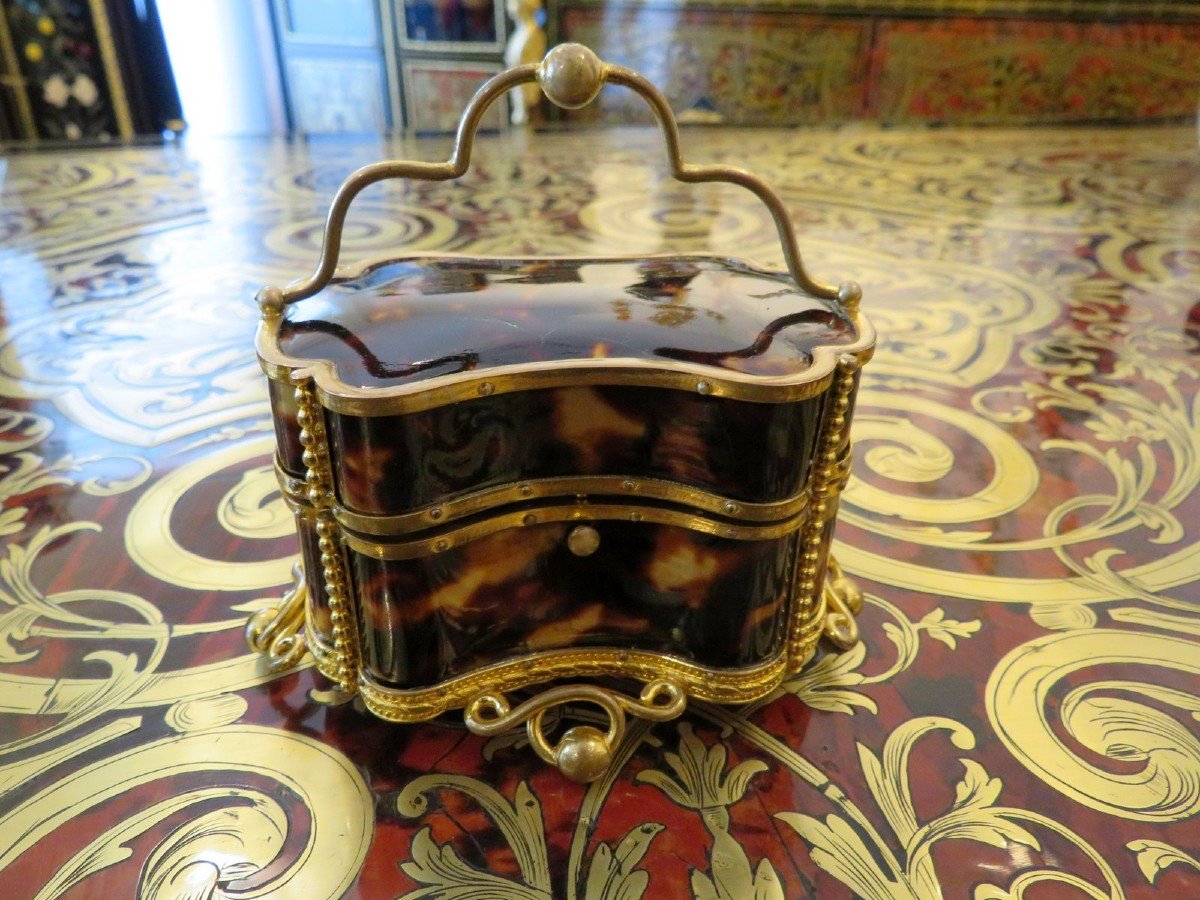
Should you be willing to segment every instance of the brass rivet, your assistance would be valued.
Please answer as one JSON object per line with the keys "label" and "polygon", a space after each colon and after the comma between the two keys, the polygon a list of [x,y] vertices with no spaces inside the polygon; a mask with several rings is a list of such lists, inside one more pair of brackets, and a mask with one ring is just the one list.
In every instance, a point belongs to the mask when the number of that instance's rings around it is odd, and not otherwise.
{"label": "brass rivet", "polygon": [[739,509],[738,504],[732,501],[726,501],[723,506],[724,513],[731,515],[737,513]]}
{"label": "brass rivet", "polygon": [[429,513],[429,517],[434,520],[438,520],[443,516],[443,511],[440,507],[436,507],[431,509]]}
{"label": "brass rivet", "polygon": [[521,484],[519,487],[519,491],[521,495],[527,497],[531,495],[533,491],[531,485],[527,484]]}
{"label": "brass rivet", "polygon": [[438,540],[435,545],[434,548],[436,552],[442,552],[448,549],[449,543],[445,540]]}
{"label": "brass rivet", "polygon": [[536,523],[537,519],[535,515],[531,513],[524,515],[523,520],[523,525],[532,525]]}
{"label": "brass rivet", "polygon": [[707,381],[699,381],[696,386],[696,391],[702,395],[710,395],[713,390],[712,384]]}
{"label": "brass rivet", "polygon": [[480,384],[477,390],[479,395],[484,396],[490,396],[494,391],[494,385],[489,382],[485,382]]}
{"label": "brass rivet", "polygon": [[640,512],[632,512],[630,515],[630,520],[636,522],[641,521],[643,517]]}
{"label": "brass rivet", "polygon": [[622,488],[627,491],[634,491],[637,489],[637,485],[634,481],[630,480],[626,480],[622,482]]}
{"label": "brass rivet", "polygon": [[568,547],[574,555],[584,557],[592,555],[600,546],[600,535],[595,528],[585,525],[581,525],[574,528],[569,534],[567,540]]}

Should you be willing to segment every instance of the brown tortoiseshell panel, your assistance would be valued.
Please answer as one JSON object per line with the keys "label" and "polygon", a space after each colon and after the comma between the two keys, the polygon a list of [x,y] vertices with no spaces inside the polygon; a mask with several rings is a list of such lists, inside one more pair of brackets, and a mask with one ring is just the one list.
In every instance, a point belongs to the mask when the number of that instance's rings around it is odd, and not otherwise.
{"label": "brown tortoiseshell panel", "polygon": [[582,475],[652,477],[689,485],[748,502],[770,502],[789,498],[802,491],[821,410],[821,397],[789,404],[766,404],[703,396],[669,389],[613,386],[580,386],[529,391],[477,399],[401,416],[365,417],[326,413],[339,501],[351,509],[368,514],[394,514],[473,490],[530,479]]}
{"label": "brown tortoiseshell panel", "polygon": [[269,394],[280,463],[285,470],[299,477],[303,477],[306,468],[302,460],[303,450],[299,440],[299,426],[297,420],[298,407],[293,386],[281,380],[270,378],[269,383]]}
{"label": "brown tortoiseshell panel", "polygon": [[601,358],[683,362],[757,376],[790,376],[807,370],[817,345],[848,344],[857,337],[854,325],[834,303],[803,294],[787,275],[759,270],[740,262],[703,256],[618,260],[429,258],[383,262],[353,279],[338,281],[315,296],[288,306],[279,330],[279,347],[287,356],[307,360],[329,360],[345,384],[366,388],[393,386],[505,365]]}
{"label": "brown tortoiseshell panel", "polygon": [[541,525],[499,532],[440,554],[421,558],[383,561],[350,550],[351,576],[359,599],[364,668],[378,680],[402,688],[428,685],[462,672],[520,654],[570,647],[603,646],[666,652],[711,667],[742,667],[766,660],[779,653],[797,534],[766,540],[730,540],[681,528],[624,522],[591,522],[600,535],[599,549],[587,557],[574,556],[566,545],[570,524]]}
{"label": "brown tortoiseshell panel", "polygon": [[331,633],[330,609],[322,575],[321,552],[318,545],[319,538],[316,532],[316,520],[310,511],[295,510],[295,518],[304,570],[307,574],[306,581],[308,592],[308,624],[320,639],[329,641]]}

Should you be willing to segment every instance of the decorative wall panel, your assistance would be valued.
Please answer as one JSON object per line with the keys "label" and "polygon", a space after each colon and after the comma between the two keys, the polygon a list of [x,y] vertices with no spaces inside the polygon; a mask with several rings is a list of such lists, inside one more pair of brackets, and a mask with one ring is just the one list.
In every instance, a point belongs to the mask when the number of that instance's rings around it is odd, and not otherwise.
{"label": "decorative wall panel", "polygon": [[[591,46],[604,60],[636,69],[661,88],[682,120],[748,124],[790,124],[838,121],[857,116],[863,103],[871,25],[868,19],[823,19],[786,13],[742,12],[648,6],[607,8],[595,7],[568,8],[562,11],[561,30],[564,38]],[[649,114],[636,96],[624,90],[604,92],[598,102],[574,115],[584,119],[607,115],[623,120],[649,121]]]}
{"label": "decorative wall panel", "polygon": [[[749,5],[722,0],[640,3],[563,0],[552,5],[551,39],[575,40],[592,46],[602,58],[634,67],[662,86],[684,120],[752,125],[797,125],[867,118],[885,122],[1002,123],[1163,120],[1195,116],[1200,92],[1200,8],[1196,4],[1073,0],[851,2],[847,0],[794,0]],[[571,117],[642,122],[646,114],[631,97],[616,94]]]}
{"label": "decorative wall panel", "polygon": [[870,115],[886,122],[939,121],[1001,123],[1155,119],[1195,115],[1200,97],[1200,25],[1125,22],[1121,23],[984,20],[963,18],[879,22],[871,89]]}
{"label": "decorative wall panel", "polygon": [[304,133],[379,133],[387,130],[386,79],[380,63],[371,59],[309,58],[292,58],[286,65],[290,95],[292,99],[293,127]]}
{"label": "decorative wall panel", "polygon": [[[414,59],[403,62],[405,101],[405,115],[407,127],[418,132],[452,132],[456,130],[463,109],[473,95],[486,80],[501,70],[502,66],[483,62],[458,62],[440,59]],[[500,99],[485,115],[481,124],[481,130],[499,130],[507,124],[507,99]]]}

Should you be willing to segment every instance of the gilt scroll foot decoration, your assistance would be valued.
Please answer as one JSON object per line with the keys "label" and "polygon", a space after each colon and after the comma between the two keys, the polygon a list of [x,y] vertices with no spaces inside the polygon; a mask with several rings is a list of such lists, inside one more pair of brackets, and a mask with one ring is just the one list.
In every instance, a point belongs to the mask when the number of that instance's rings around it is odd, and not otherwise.
{"label": "gilt scroll foot decoration", "polygon": [[834,558],[830,556],[823,590],[828,611],[823,628],[823,635],[841,650],[849,650],[859,642],[859,631],[856,618],[862,607],[862,592],[854,581],[844,574],[840,566]]}
{"label": "gilt scroll foot decoration", "polygon": [[[638,699],[594,685],[567,685],[551,688],[512,708],[503,694],[485,693],[475,698],[464,710],[464,720],[469,730],[478,735],[492,737],[524,722],[532,748],[543,760],[559,768],[567,778],[580,783],[590,783],[606,772],[625,733],[626,713],[655,722],[667,721],[681,715],[686,705],[686,693],[677,683],[660,678],[645,685]],[[579,725],[569,728],[554,746],[549,743],[543,730],[543,721],[547,712],[560,705],[581,702],[591,703],[601,708],[608,716],[609,726],[606,733],[591,725]]]}
{"label": "gilt scroll foot decoration", "polygon": [[307,590],[302,569],[297,561],[292,570],[293,584],[277,605],[259,610],[249,617],[245,630],[246,641],[251,650],[265,655],[269,659],[271,671],[289,668],[299,663],[308,650],[304,631]]}

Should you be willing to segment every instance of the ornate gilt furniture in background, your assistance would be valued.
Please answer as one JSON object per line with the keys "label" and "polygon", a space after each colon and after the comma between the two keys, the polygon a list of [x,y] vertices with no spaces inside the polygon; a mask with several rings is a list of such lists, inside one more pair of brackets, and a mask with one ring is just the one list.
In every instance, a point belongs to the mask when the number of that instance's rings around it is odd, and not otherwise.
{"label": "ornate gilt furniture in background", "polygon": [[[1176,0],[799,0],[733,3],[728,0],[664,0],[650,4],[620,0],[550,0],[550,39],[587,43],[604,57],[647,73],[662,89],[681,118],[735,125],[798,125],[866,119],[890,123],[942,123],[1121,122],[1193,117],[1200,97],[1200,5]],[[578,116],[616,121],[644,119],[644,112],[627,97],[615,93]]]}
{"label": "ornate gilt furniture in background", "polygon": [[[503,66],[536,60],[548,42],[577,41],[593,47],[606,59],[642,72],[661,88],[682,121],[734,125],[777,126],[873,120],[889,123],[995,123],[1128,122],[1194,117],[1200,89],[1200,5],[1179,0],[748,0],[654,0],[508,0],[507,14],[499,0],[456,4],[426,0],[355,0],[355,17],[333,14],[321,0],[274,0],[294,125],[300,131],[340,130],[328,111],[336,108],[346,131],[381,131],[389,125],[424,132],[451,132],[470,93]],[[570,117],[611,121],[645,120],[646,112],[633,96],[613,91]],[[362,20],[354,35],[334,35],[319,27],[300,28],[294,23],[314,18],[320,23],[334,18],[341,28]],[[526,120],[526,111],[514,93],[512,122]],[[486,127],[500,127],[505,118],[497,108]],[[531,120],[556,113],[543,105]],[[536,91],[526,91],[525,102],[537,101]]]}
{"label": "ornate gilt furniture in background", "polygon": [[[256,613],[246,631],[252,646],[290,664],[307,648],[342,699],[357,693],[371,711],[392,721],[417,722],[463,706],[468,728],[488,735],[525,721],[534,750],[575,780],[592,781],[607,769],[628,714],[659,721],[680,714],[687,696],[740,704],[766,695],[809,660],[823,632],[844,648],[856,642],[857,591],[828,558],[839,494],[849,474],[849,425],[860,367],[874,351],[874,331],[858,310],[859,287],[816,282],[804,269],[786,210],[764,183],[742,169],[684,164],[674,119],[662,95],[637,72],[602,63],[582,45],[561,45],[539,65],[516,66],[485,84],[464,112],[454,153],[446,163],[381,162],[357,171],[333,200],[318,269],[302,282],[261,291],[258,354],[268,376],[278,442],[277,473],[300,534],[304,570],[279,608]],[[699,255],[596,259],[406,257],[335,272],[345,217],[360,190],[385,178],[448,180],[467,171],[476,128],[492,103],[513,87],[536,82],[559,107],[576,108],[593,101],[605,83],[628,87],[648,102],[662,128],[671,173],[682,182],[728,182],[757,194],[773,218],[789,270],[783,275],[724,257]],[[548,709],[572,700],[600,706],[609,731],[581,724],[550,746],[541,727]],[[521,688],[573,678],[634,679],[646,683],[636,700],[604,684],[555,686],[512,709],[505,694]]]}

